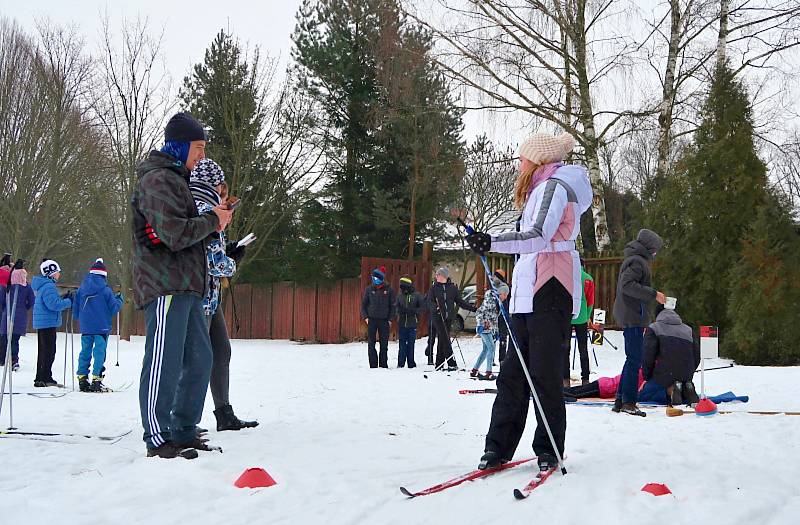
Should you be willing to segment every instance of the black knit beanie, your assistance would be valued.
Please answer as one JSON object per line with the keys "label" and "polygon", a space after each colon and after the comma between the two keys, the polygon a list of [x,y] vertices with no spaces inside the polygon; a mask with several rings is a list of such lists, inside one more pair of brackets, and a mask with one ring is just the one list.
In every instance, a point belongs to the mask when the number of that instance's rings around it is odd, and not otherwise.
{"label": "black knit beanie", "polygon": [[200,123],[188,113],[181,112],[176,114],[170,119],[165,128],[165,141],[188,142],[203,140],[207,140],[205,131]]}

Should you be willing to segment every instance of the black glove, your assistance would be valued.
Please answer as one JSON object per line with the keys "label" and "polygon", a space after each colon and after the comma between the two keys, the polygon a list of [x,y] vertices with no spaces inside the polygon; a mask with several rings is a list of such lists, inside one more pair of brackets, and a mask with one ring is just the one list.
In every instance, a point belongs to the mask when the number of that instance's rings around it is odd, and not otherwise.
{"label": "black glove", "polygon": [[226,255],[234,260],[238,264],[244,258],[246,246],[237,246],[237,242],[232,241],[227,243],[226,248]]}
{"label": "black glove", "polygon": [[477,254],[481,256],[490,251],[491,245],[491,235],[481,232],[475,232],[466,236],[465,239],[472,250]]}

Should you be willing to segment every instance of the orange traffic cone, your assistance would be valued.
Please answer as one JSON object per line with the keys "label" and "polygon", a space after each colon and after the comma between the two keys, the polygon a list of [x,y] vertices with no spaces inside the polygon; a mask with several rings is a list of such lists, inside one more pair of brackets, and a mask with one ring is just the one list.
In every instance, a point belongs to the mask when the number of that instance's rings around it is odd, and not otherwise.
{"label": "orange traffic cone", "polygon": [[276,481],[262,468],[247,468],[236,481],[234,485],[239,488],[257,488],[268,487],[276,485]]}

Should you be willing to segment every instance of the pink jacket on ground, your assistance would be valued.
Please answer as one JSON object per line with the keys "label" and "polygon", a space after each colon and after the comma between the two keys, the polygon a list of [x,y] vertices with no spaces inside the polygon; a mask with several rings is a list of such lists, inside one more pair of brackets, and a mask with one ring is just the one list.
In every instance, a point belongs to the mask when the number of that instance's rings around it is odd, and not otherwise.
{"label": "pink jacket on ground", "polygon": [[[599,394],[600,398],[614,398],[621,380],[621,374],[614,377],[602,377],[598,378]],[[637,390],[641,388],[644,380],[641,368],[640,367],[638,374],[638,379]]]}
{"label": "pink jacket on ground", "polygon": [[580,216],[590,206],[593,194],[585,167],[573,165],[559,166],[551,177],[534,188],[526,202],[519,223],[519,231],[506,232],[492,237],[491,251],[498,253],[520,254],[520,258],[515,265],[510,305],[511,313],[529,313],[533,311],[533,296],[549,279],[555,277],[573,297],[573,319],[581,312],[582,284],[579,256],[574,243],[580,230]]}

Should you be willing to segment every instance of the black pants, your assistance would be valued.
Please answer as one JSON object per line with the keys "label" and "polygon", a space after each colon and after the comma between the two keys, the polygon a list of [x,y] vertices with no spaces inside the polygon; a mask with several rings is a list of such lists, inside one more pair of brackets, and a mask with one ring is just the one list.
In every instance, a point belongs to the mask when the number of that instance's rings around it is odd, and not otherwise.
{"label": "black pants", "polygon": [[453,357],[453,352],[450,337],[450,324],[445,324],[440,315],[437,314],[433,321],[435,331],[437,332],[438,343],[435,362],[435,365],[438,369],[446,359],[449,367],[456,367],[457,363]]}
{"label": "black pants", "polygon": [[432,365],[434,364],[434,349],[436,342],[436,329],[433,322],[433,314],[430,313],[428,323],[428,335],[426,351],[425,353],[427,357],[427,364]]}
{"label": "black pants", "polygon": [[[590,364],[588,352],[588,327],[585,322],[584,324],[572,325],[575,331],[581,368],[581,376],[582,380],[588,380],[590,372]],[[564,373],[563,378],[570,379],[570,363],[572,348],[571,339],[568,339],[565,345]]]}
{"label": "black pants", "polygon": [[229,399],[230,366],[231,354],[231,346],[224,316],[221,308],[217,308],[216,312],[207,320],[209,324],[209,333],[213,355],[210,382],[210,388],[215,409],[219,409],[230,404]]}
{"label": "black pants", "polygon": [[[388,368],[388,358],[389,322],[387,319],[374,319],[370,318],[368,324],[368,356],[370,368],[375,368],[379,366],[383,368]],[[375,346],[376,340],[376,334],[380,337],[379,341],[380,347],[380,354],[377,354]]]}
{"label": "black pants", "polygon": [[[534,296],[534,312],[527,314],[514,314],[512,320],[514,332],[540,400],[559,452],[563,454],[566,429],[566,414],[562,388],[563,348],[570,335],[572,301],[570,293],[553,277]],[[500,370],[497,381],[498,393],[493,405],[490,427],[486,437],[485,450],[497,452],[501,458],[512,458],[524,431],[530,401],[530,390],[518,358],[513,359],[509,357]],[[533,442],[533,452],[537,455],[554,453],[540,413],[536,410],[537,426]]]}
{"label": "black pants", "polygon": [[38,347],[37,370],[35,381],[53,381],[52,370],[52,366],[55,358],[56,350],[56,327],[51,328],[37,329]]}
{"label": "black pants", "polygon": [[564,390],[564,394],[575,398],[599,397],[600,393],[598,381],[594,381],[584,385],[566,388]]}

